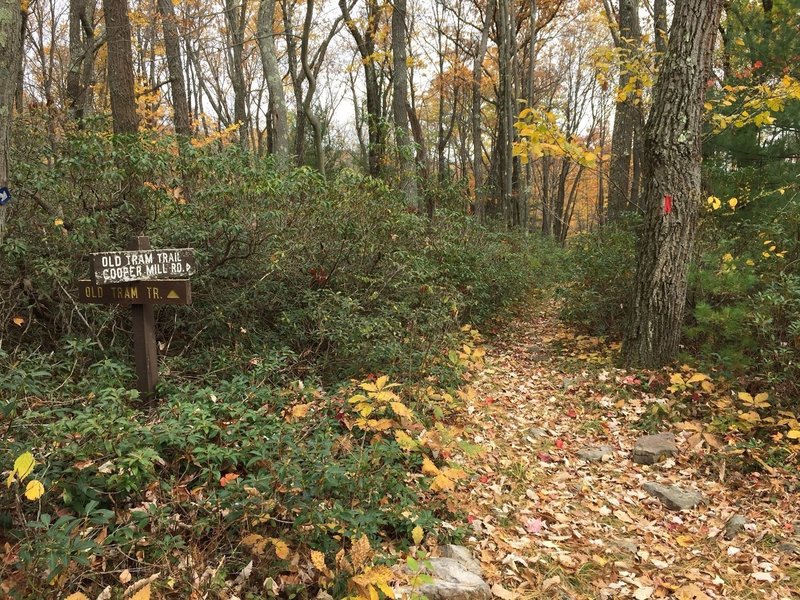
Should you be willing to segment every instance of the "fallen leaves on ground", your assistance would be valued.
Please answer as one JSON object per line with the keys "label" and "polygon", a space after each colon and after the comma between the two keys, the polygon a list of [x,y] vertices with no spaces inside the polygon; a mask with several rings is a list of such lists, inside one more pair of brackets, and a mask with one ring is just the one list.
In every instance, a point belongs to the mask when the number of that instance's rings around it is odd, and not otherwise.
{"label": "fallen leaves on ground", "polygon": [[[676,432],[680,455],[649,467],[630,461],[632,447],[647,423],[660,430],[656,416],[665,414],[669,390],[651,394],[646,375],[615,369],[612,360],[619,348],[598,338],[577,336],[557,323],[553,306],[526,311],[496,336],[468,386],[457,395],[465,405],[460,415],[464,443],[481,446],[485,453],[455,453],[452,461],[471,474],[451,491],[450,504],[472,530],[467,543],[483,565],[490,586],[528,598],[557,598],[556,589],[576,598],[790,598],[800,593],[797,557],[778,549],[778,541],[797,535],[800,507],[793,493],[798,487],[797,477],[788,470],[726,474],[725,442],[698,422],[662,426]],[[641,489],[646,480],[700,490],[706,502],[691,511],[671,512]],[[704,394],[714,387],[705,374],[663,375],[665,386]],[[583,462],[576,452],[602,445],[614,447],[612,460]],[[743,515],[749,524],[731,541],[723,539],[724,525],[733,514]],[[423,473],[435,474],[431,465],[423,465]]]}

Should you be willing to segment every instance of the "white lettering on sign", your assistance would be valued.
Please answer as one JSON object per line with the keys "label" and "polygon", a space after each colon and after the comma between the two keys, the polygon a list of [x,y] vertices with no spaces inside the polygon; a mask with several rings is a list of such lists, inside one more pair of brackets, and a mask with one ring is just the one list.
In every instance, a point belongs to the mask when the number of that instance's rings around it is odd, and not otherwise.
{"label": "white lettering on sign", "polygon": [[91,254],[94,279],[97,284],[123,283],[127,282],[174,278],[186,278],[194,274],[195,268],[193,249],[189,248],[182,249],[126,251]]}

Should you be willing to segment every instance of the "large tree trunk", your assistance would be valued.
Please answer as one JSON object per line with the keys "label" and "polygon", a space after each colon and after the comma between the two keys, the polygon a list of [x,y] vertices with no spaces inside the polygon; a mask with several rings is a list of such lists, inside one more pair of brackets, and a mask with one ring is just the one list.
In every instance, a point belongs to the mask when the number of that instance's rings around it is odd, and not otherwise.
{"label": "large tree trunk", "polygon": [[498,141],[499,151],[500,189],[504,216],[508,227],[514,226],[515,221],[512,212],[514,207],[513,196],[513,179],[514,105],[513,72],[512,68],[514,45],[510,0],[498,0],[497,21],[498,47],[500,64],[498,109],[499,129]]}
{"label": "large tree trunk", "polygon": [[[105,19],[108,57],[107,78],[111,102],[111,107],[114,133],[120,135],[128,135],[137,133],[139,124],[135,94],[131,37],[131,28],[128,13],[127,0],[102,0]],[[131,208],[130,218],[114,224],[126,229],[119,234],[126,236],[145,232],[148,220],[148,213],[144,195],[141,189],[140,176],[125,159],[123,152],[118,159],[118,167],[127,174],[123,185],[125,196]]]}
{"label": "large tree trunk", "polygon": [[[629,209],[634,196],[638,190],[638,182],[634,172],[634,180],[630,179],[632,166],[636,172],[636,161],[632,153],[636,150],[635,138],[637,131],[637,123],[641,124],[641,109],[635,103],[635,95],[629,90],[623,99],[617,101],[612,136],[612,150],[609,174],[610,178],[608,204],[609,220],[613,221],[623,212]],[[637,46],[641,35],[638,12],[638,0],[620,0],[618,20],[618,30],[613,31],[615,44],[622,53],[622,62],[628,59]],[[619,80],[619,90],[623,90],[630,82],[631,77],[622,64]]]}
{"label": "large tree trunk", "polygon": [[297,37],[293,31],[292,16],[295,4],[282,0],[282,9],[288,66],[288,70],[292,84],[296,111],[294,138],[294,147],[293,151],[298,165],[304,164],[305,154],[305,129],[306,121],[303,110],[303,79],[297,54]]}
{"label": "large tree trunk", "polygon": [[406,0],[394,0],[391,23],[393,63],[393,88],[392,107],[395,132],[400,180],[404,193],[407,206],[417,208],[419,202],[415,169],[415,158],[409,134],[409,124],[406,106],[408,95],[408,74],[406,44]]}
{"label": "large tree trunk", "polygon": [[[272,153],[281,160],[285,160],[288,155],[288,114],[281,75],[274,43],[274,30],[275,0],[261,0],[258,13],[257,28],[258,43],[260,51],[264,77],[268,87],[270,106],[269,124],[270,146]],[[298,112],[298,119],[302,118]],[[311,2],[308,10],[311,11]]]}
{"label": "large tree trunk", "polygon": [[[612,144],[608,206],[610,220],[614,220],[629,207],[632,191],[631,179],[632,153],[634,145],[634,135],[640,110],[636,103],[635,94],[630,91],[617,101],[612,137]],[[638,0],[620,0],[618,20],[618,31],[613,31],[615,44],[622,53],[623,64],[638,46],[641,36],[641,32],[638,13]],[[631,76],[622,64],[619,79],[619,90],[623,90],[630,84]]]}
{"label": "large tree trunk", "polygon": [[654,92],[654,102],[645,130],[643,200],[646,218],[640,242],[630,320],[623,347],[623,355],[627,364],[649,367],[658,367],[672,360],[678,351],[687,293],[688,268],[691,261],[700,206],[701,134],[704,96],[712,60],[715,35],[720,19],[722,0],[677,0],[667,51]]}
{"label": "large tree trunk", "polygon": [[489,34],[493,20],[494,0],[488,0],[479,44],[473,67],[472,82],[472,99],[471,110],[473,165],[473,169],[475,193],[475,216],[479,222],[484,220],[486,191],[484,185],[483,137],[482,130],[482,95],[481,88],[483,73],[483,64],[487,50]]}
{"label": "large tree trunk", "polygon": [[108,84],[111,101],[111,107],[114,133],[119,134],[137,133],[139,121],[136,110],[131,39],[131,28],[128,13],[128,7],[127,0],[103,0],[103,7],[105,15],[106,33],[108,56]]}
{"label": "large tree trunk", "polygon": [[[18,73],[22,51],[22,16],[19,0],[0,0],[0,188],[8,187],[10,175],[8,160],[9,135],[13,108],[15,100],[18,81]],[[4,203],[0,208],[0,247],[3,242],[7,212],[10,206],[4,202],[8,199],[3,197]]]}
{"label": "large tree trunk", "polygon": [[[667,25],[667,0],[654,0],[653,6],[654,18],[654,36],[656,52],[663,56],[667,49],[667,38],[668,34]],[[657,57],[657,64],[660,64],[661,56]]]}
{"label": "large tree trunk", "polygon": [[316,89],[316,74],[312,69],[309,63],[309,42],[311,26],[313,18],[313,2],[309,1],[306,10],[303,30],[304,34],[301,44],[301,61],[304,75],[309,84],[302,107],[303,113],[311,126],[313,135],[318,170],[324,177],[326,168],[326,161],[323,137],[322,126],[318,117],[314,112],[311,105]]}
{"label": "large tree trunk", "polygon": [[172,0],[158,0],[158,9],[161,16],[167,66],[169,75],[173,107],[175,132],[184,141],[191,136],[192,132],[190,116],[180,48],[180,40],[174,8]]}
{"label": "large tree trunk", "polygon": [[247,9],[247,0],[225,0],[225,19],[228,32],[228,41],[230,46],[228,58],[230,79],[234,94],[234,121],[239,124],[239,141],[242,148],[246,150],[249,148],[249,120],[247,114],[247,92],[243,69],[243,51]]}
{"label": "large tree trunk", "polygon": [[363,33],[358,28],[350,13],[352,4],[348,5],[348,0],[339,0],[339,4],[345,23],[355,42],[362,59],[365,78],[368,139],[368,171],[373,176],[380,176],[384,160],[384,139],[383,106],[381,98],[381,88],[375,64],[375,40],[378,30],[378,22],[382,8],[376,0],[367,0],[367,20]]}

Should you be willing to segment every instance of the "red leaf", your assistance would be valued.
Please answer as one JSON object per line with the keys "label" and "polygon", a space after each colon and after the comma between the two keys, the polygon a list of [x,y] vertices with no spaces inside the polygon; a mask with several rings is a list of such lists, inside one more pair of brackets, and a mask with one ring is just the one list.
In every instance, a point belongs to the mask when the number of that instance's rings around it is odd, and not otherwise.
{"label": "red leaf", "polygon": [[555,446],[559,449],[563,449],[564,443],[565,442],[561,439],[557,439],[555,442]]}
{"label": "red leaf", "polygon": [[487,475],[483,475],[479,478],[479,482],[483,484],[485,484],[489,482],[489,476]]}
{"label": "red leaf", "polygon": [[664,214],[670,214],[672,210],[672,204],[673,200],[672,195],[668,194],[664,194]]}
{"label": "red leaf", "polygon": [[575,409],[569,409],[566,414],[567,414],[568,417],[573,418],[577,418],[577,413]]}
{"label": "red leaf", "polygon": [[760,60],[756,60],[753,64],[753,68],[756,69],[763,67],[763,62]]}
{"label": "red leaf", "polygon": [[475,518],[473,515],[468,515],[467,517],[467,521],[470,525],[471,524],[474,522]]}
{"label": "red leaf", "polygon": [[538,455],[539,460],[543,462],[548,463],[556,462],[556,461],[552,456],[547,453],[543,452],[539,452]]}

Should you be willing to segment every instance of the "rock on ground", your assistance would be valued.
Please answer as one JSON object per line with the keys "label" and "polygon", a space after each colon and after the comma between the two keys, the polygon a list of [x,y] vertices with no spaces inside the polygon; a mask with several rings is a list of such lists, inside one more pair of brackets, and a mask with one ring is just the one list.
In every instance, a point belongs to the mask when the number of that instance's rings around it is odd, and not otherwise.
{"label": "rock on ground", "polygon": [[396,597],[401,598],[411,597],[412,592],[418,596],[423,596],[430,600],[491,600],[492,594],[490,587],[482,578],[482,567],[466,547],[455,545],[446,545],[441,548],[443,556],[439,558],[431,558],[426,561],[430,566],[426,573],[433,577],[433,583],[424,584],[415,589],[405,586],[396,591]]}
{"label": "rock on ground", "polygon": [[661,434],[642,436],[636,443],[633,452],[632,459],[634,463],[649,465],[654,464],[668,457],[674,456],[677,452],[677,447],[674,439],[674,435],[670,433],[659,433]]}
{"label": "rock on ground", "polygon": [[701,502],[704,499],[700,493],[693,490],[686,490],[677,486],[666,485],[652,482],[648,482],[643,485],[643,489],[651,495],[659,499],[664,506],[672,510],[683,510],[692,508]]}
{"label": "rock on ground", "polygon": [[467,569],[464,563],[452,558],[433,558],[429,561],[431,565],[431,574],[434,578],[433,583],[423,585],[417,590],[419,594],[423,595],[430,600],[491,600],[492,594],[489,586],[479,575]]}
{"label": "rock on ground", "polygon": [[734,539],[739,532],[743,529],[747,521],[742,515],[733,515],[726,523],[724,528],[723,537],[724,539],[729,541]]}
{"label": "rock on ground", "polygon": [[479,576],[483,577],[483,570],[480,564],[472,555],[469,549],[464,546],[452,544],[446,544],[440,548],[441,554],[443,558],[450,558],[461,562],[465,568]]}
{"label": "rock on ground", "polygon": [[603,460],[607,457],[612,457],[614,450],[611,446],[603,445],[596,448],[584,449],[577,452],[579,458],[588,462],[598,462]]}

